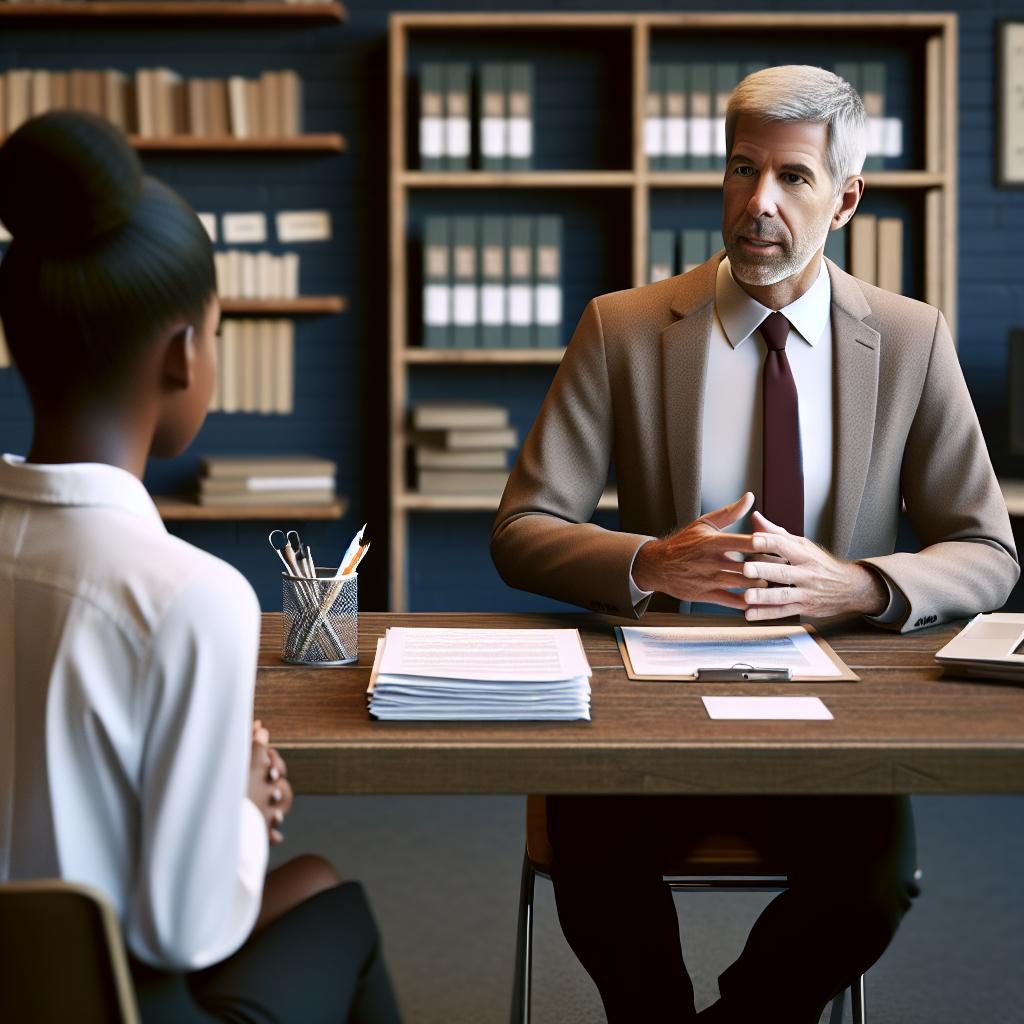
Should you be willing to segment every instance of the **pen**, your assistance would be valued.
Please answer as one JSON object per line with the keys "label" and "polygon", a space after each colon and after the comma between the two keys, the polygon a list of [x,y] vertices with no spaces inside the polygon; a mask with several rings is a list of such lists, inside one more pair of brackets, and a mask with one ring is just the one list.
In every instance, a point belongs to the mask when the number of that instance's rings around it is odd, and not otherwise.
{"label": "pen", "polygon": [[349,563],[360,547],[367,524],[364,523],[361,529],[357,532],[348,546],[341,560],[336,577],[340,576],[345,574],[345,568]]}
{"label": "pen", "polygon": [[352,557],[342,574],[347,576],[355,571],[368,550],[371,542],[367,542],[366,544],[361,546]]}

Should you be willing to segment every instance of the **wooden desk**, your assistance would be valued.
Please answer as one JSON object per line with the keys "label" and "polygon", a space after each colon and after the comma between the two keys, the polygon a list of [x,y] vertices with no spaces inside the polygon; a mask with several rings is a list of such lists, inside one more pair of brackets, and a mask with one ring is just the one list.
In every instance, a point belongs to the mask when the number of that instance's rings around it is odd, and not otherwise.
{"label": "wooden desk", "polygon": [[[617,619],[588,615],[440,614],[376,614],[360,615],[360,664],[336,669],[299,668],[281,663],[281,615],[265,614],[255,708],[287,760],[295,790],[307,793],[933,793],[1024,792],[1024,685],[945,677],[931,657],[957,630],[949,625],[900,636],[864,628],[824,630],[827,640],[862,679],[862,683],[786,684],[785,693],[821,695],[836,718],[828,722],[736,722],[708,720],[700,699],[703,693],[778,694],[779,684],[638,683],[627,680],[611,629]],[[579,626],[592,668],[592,723],[383,723],[368,719],[364,694],[377,640],[388,625],[447,626]],[[642,621],[649,625],[680,624],[678,616],[651,614]]]}

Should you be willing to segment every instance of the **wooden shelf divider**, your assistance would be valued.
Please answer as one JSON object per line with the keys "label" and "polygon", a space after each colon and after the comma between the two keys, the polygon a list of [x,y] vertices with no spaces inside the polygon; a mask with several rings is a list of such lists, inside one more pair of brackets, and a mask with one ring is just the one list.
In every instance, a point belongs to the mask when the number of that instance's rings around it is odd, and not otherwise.
{"label": "wooden shelf divider", "polygon": [[337,153],[345,151],[347,144],[345,137],[338,133],[308,133],[291,137],[261,138],[209,138],[184,135],[156,137],[129,136],[130,141],[136,149],[143,152],[230,153],[275,152],[308,152]]}
{"label": "wooden shelf divider", "polygon": [[334,520],[342,518],[347,510],[347,498],[338,498],[328,504],[281,504],[218,506],[202,506],[193,498],[174,496],[155,496],[154,501],[164,521],[219,521],[242,520]]}
{"label": "wooden shelf divider", "polygon": [[304,296],[288,299],[220,299],[221,313],[231,315],[290,316],[341,313],[349,307],[346,297],[334,295],[322,296]]}
{"label": "wooden shelf divider", "polygon": [[149,19],[197,20],[210,19],[232,20],[236,19],[328,23],[342,22],[348,14],[342,3],[285,3],[278,0],[246,0],[242,2],[191,2],[179,0],[164,0],[160,2],[108,2],[82,0],[82,2],[20,3],[0,2],[0,18],[29,20],[38,19],[99,19],[126,20]]}
{"label": "wooden shelf divider", "polygon": [[405,350],[404,359],[409,364],[515,364],[520,365],[560,363],[565,351],[564,347],[554,348],[506,349],[435,349],[410,347]]}

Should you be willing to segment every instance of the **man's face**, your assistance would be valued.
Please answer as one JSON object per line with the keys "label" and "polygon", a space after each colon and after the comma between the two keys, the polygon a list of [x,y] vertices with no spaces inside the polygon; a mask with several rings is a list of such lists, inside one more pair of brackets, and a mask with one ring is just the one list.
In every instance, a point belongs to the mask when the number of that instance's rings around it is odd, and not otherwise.
{"label": "man's face", "polygon": [[765,123],[746,115],[739,117],[724,181],[722,234],[732,271],[738,281],[754,286],[772,286],[801,272],[824,244],[832,218],[839,204],[826,166],[827,126],[819,122]]}

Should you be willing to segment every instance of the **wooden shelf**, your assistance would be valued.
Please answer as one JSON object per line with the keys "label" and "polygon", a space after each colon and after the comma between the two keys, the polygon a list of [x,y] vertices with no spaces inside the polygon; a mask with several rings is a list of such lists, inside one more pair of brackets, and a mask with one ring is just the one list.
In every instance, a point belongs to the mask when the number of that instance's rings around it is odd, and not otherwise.
{"label": "wooden shelf", "polygon": [[164,0],[164,2],[127,2],[1,3],[0,18],[29,20],[36,19],[114,19],[127,20],[148,19],[163,20],[240,19],[270,21],[291,21],[309,23],[338,23],[345,19],[347,12],[342,3],[321,3],[293,4],[278,2],[191,2],[186,0]]}
{"label": "wooden shelf", "polygon": [[347,499],[339,498],[329,504],[277,504],[226,506],[203,506],[198,504],[195,499],[169,496],[157,496],[153,498],[164,521],[219,521],[242,520],[335,520],[343,517],[347,509]]}
{"label": "wooden shelf", "polygon": [[407,363],[416,364],[559,364],[565,351],[564,347],[552,348],[520,349],[448,349],[406,348],[403,357]]}
{"label": "wooden shelf", "polygon": [[[422,494],[414,492],[405,492],[399,496],[399,506],[408,511],[485,511],[496,512],[501,495],[460,495]],[[598,504],[599,509],[617,509],[618,504],[616,491],[605,491]]]}
{"label": "wooden shelf", "polygon": [[240,153],[267,152],[305,152],[336,153],[345,151],[347,147],[346,139],[338,133],[310,133],[299,136],[272,138],[207,138],[183,135],[179,136],[143,137],[136,135],[129,136],[130,142],[139,152]]}
{"label": "wooden shelf", "polygon": [[303,296],[291,299],[220,299],[221,312],[226,315],[247,315],[288,316],[327,314],[341,313],[349,307],[346,297],[333,295]]}
{"label": "wooden shelf", "polygon": [[635,183],[636,177],[631,171],[541,171],[498,172],[473,170],[467,171],[446,171],[430,172],[411,170],[401,174],[401,184],[411,188],[602,188],[629,187]]}

